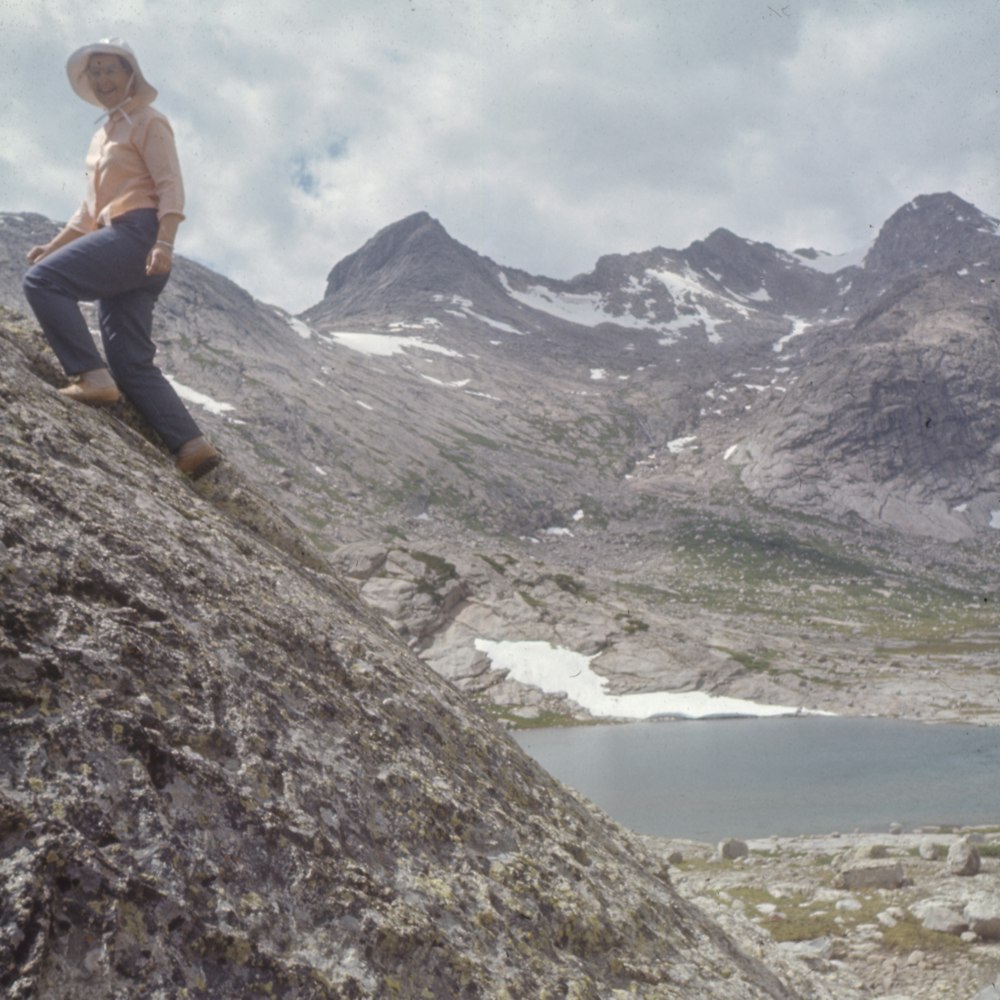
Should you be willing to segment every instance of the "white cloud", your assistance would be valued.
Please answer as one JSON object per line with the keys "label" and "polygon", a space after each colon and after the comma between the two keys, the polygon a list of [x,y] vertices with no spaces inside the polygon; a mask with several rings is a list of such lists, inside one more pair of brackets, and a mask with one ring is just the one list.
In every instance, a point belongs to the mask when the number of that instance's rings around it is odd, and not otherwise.
{"label": "white cloud", "polygon": [[808,244],[837,253],[866,242],[888,214],[917,194],[950,188],[995,215],[1000,207],[995,122],[1000,103],[991,48],[1000,20],[996,3],[941,6],[940,0],[799,0],[788,5],[667,0],[555,0],[530,6],[515,0],[290,1],[282,4],[174,2],[166,7],[148,0],[50,0],[45,5],[11,4],[0,17],[5,39],[0,81],[5,100],[5,142],[0,154],[0,211],[35,211],[63,220],[79,201],[83,154],[97,113],[70,92],[62,66],[70,50],[98,35],[117,34],[130,39],[176,128],[190,201],[180,249],[225,273],[258,297],[297,311],[320,299],[329,269],[383,226],[417,210],[429,210],[461,241],[501,263],[557,278],[591,269],[598,254],[686,244],[720,226],[791,249]]}

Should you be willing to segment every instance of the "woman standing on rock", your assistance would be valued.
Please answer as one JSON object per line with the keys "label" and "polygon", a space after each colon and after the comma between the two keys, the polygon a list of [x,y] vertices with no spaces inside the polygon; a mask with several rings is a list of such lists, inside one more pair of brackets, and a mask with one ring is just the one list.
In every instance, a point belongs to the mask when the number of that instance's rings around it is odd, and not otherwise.
{"label": "woman standing on rock", "polygon": [[[120,398],[119,386],[175,455],[178,470],[195,478],[219,464],[220,455],[204,437],[178,395],[153,361],[156,350],[151,334],[154,305],[171,272],[174,240],[183,215],[184,192],[172,129],[166,117],[151,106],[158,93],[144,78],[133,50],[120,39],[109,39],[78,49],[67,61],[67,72],[74,91],[87,102],[106,108],[105,119],[93,138],[87,158],[87,191],[81,206],[58,235],[45,245],[33,247],[26,256],[31,266],[24,278],[23,289],[48,341],[72,383],[59,391],[66,398],[96,405],[111,405]],[[79,302],[97,300],[106,365],[79,309]]]}

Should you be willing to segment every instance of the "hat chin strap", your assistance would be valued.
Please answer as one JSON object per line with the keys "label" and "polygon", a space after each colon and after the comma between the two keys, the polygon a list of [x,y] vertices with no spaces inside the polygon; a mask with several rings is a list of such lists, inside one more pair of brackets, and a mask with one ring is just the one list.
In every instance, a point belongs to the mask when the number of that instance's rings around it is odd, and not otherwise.
{"label": "hat chin strap", "polygon": [[136,79],[136,75],[133,69],[126,87],[126,98],[115,107],[105,110],[95,121],[96,125],[120,111],[123,116],[130,126],[133,122],[124,108],[133,98],[135,94],[131,92]]}

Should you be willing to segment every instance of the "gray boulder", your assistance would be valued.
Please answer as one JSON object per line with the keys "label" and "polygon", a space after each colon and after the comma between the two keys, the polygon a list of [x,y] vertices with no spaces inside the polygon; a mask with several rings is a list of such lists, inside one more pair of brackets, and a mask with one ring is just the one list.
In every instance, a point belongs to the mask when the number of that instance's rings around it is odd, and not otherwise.
{"label": "gray boulder", "polygon": [[882,889],[893,889],[901,887],[906,880],[901,864],[897,861],[891,861],[887,859],[873,859],[868,861],[860,860],[847,862],[839,872],[838,883],[844,889],[853,890],[877,888]]}
{"label": "gray boulder", "polygon": [[920,857],[925,860],[938,860],[942,853],[940,845],[928,838],[921,841],[918,847],[918,852]]}
{"label": "gray boulder", "polygon": [[749,856],[749,849],[747,844],[743,841],[736,839],[729,839],[720,843],[718,849],[719,857],[724,860],[738,860]]}
{"label": "gray boulder", "polygon": [[911,912],[921,923],[927,930],[959,936],[968,929],[968,921],[948,902],[931,898],[914,906]]}
{"label": "gray boulder", "polygon": [[971,844],[967,838],[963,838],[952,845],[947,853],[947,865],[951,874],[958,876],[973,876],[979,873],[981,866],[981,860],[977,849]]}
{"label": "gray boulder", "polygon": [[968,923],[970,930],[983,940],[1000,941],[1000,896],[994,893],[981,892],[974,895],[967,902],[964,909],[964,916]]}

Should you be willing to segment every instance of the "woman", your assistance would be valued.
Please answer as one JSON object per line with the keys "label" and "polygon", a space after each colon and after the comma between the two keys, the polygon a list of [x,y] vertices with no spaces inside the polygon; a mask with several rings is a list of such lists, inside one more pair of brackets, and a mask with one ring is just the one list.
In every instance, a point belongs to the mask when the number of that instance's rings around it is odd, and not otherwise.
{"label": "woman", "polygon": [[[86,101],[106,109],[105,120],[93,138],[87,158],[87,190],[82,204],[67,224],[48,244],[31,248],[26,257],[31,265],[24,279],[23,289],[46,337],[72,383],[58,392],[68,399],[96,405],[111,405],[120,398],[119,388],[132,401],[175,456],[178,470],[196,479],[217,465],[220,459],[154,361],[156,348],[151,338],[153,308],[170,275],[176,231],[183,218],[184,192],[172,130],[167,118],[151,106],[158,92],[145,79],[132,49],[120,39],[108,39],[79,49],[68,59],[67,72],[74,91]],[[106,364],[99,353],[79,307],[79,302],[97,300]]]}

